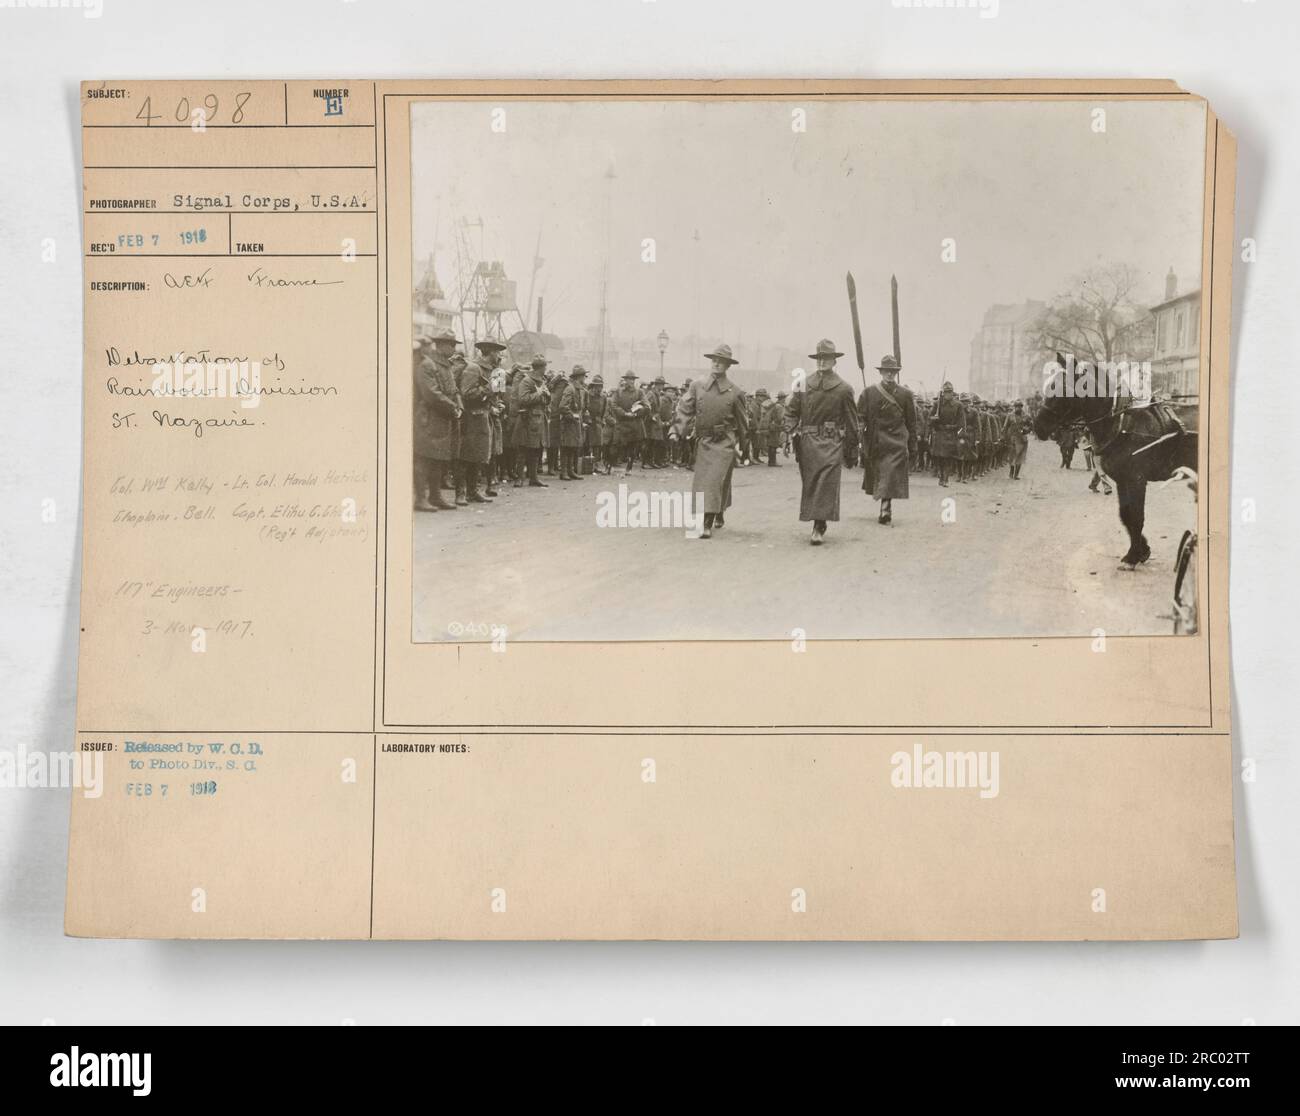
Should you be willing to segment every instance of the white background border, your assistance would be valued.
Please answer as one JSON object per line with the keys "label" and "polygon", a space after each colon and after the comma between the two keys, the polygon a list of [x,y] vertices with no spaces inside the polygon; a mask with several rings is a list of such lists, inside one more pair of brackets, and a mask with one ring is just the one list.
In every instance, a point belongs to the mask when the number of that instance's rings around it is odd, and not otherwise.
{"label": "white background border", "polygon": [[[1224,1023],[1297,1023],[1300,905],[1294,706],[1297,653],[1297,379],[1296,65],[1300,10],[1291,0],[999,0],[994,19],[970,10],[905,9],[888,0],[496,0],[483,4],[323,0],[234,0],[218,5],[147,0],[103,0],[102,14],[0,7],[0,543],[0,749],[67,750],[73,737],[80,556],[81,273],[78,81],[105,78],[641,78],[1168,77],[1206,97],[1238,140],[1237,239],[1255,238],[1259,261],[1235,266],[1233,327],[1233,465],[1232,600],[1235,751],[1256,764],[1256,781],[1235,787],[1241,938],[1235,942],[1128,944],[572,944],[107,942],[63,937],[68,791],[0,789],[0,1023],[642,1023]],[[54,238],[57,260],[41,262],[44,239]],[[1241,521],[1245,500],[1255,501],[1256,521]],[[55,522],[41,521],[45,500],[55,501]]]}

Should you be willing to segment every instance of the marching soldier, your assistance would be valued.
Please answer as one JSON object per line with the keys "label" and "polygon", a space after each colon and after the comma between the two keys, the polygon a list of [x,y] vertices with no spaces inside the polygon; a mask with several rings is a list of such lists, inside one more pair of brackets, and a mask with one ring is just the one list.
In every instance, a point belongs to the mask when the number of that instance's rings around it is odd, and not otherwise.
{"label": "marching soldier", "polygon": [[456,503],[460,505],[491,502],[491,498],[478,491],[479,470],[490,462],[492,448],[490,414],[492,399],[492,374],[499,365],[505,346],[495,341],[485,340],[475,343],[479,354],[460,370],[459,386],[463,409],[461,424],[459,455],[460,468],[457,478]]}
{"label": "marching soldier", "polygon": [[1027,453],[1029,435],[1032,431],[1032,423],[1025,412],[1023,403],[1017,399],[1013,406],[1013,412],[1007,424],[1007,439],[1009,466],[1009,475],[1011,479],[1020,479],[1020,471]]}
{"label": "marching soldier", "polygon": [[746,432],[747,417],[740,390],[728,377],[728,369],[737,363],[729,345],[721,344],[711,352],[703,354],[713,362],[709,379],[692,381],[678,403],[675,425],[679,438],[684,438],[694,425],[694,464],[692,486],[697,508],[703,512],[704,520],[700,538],[711,538],[713,530],[724,526],[724,513],[731,503],[731,480],[736,461],[737,440]]}
{"label": "marching soldier", "polygon": [[455,335],[448,329],[432,336],[433,354],[429,355],[421,349],[416,355],[413,404],[414,422],[415,490],[415,510],[455,510],[456,504],[448,502],[442,494],[445,476],[454,473],[459,451],[459,424],[462,408],[453,358],[456,342]]}
{"label": "marching soldier", "polygon": [[958,430],[958,481],[964,483],[972,479],[979,438],[978,421],[974,412],[974,402],[970,393],[962,392],[959,397],[961,405],[961,421]]}
{"label": "marching soldier", "polygon": [[865,389],[858,402],[858,413],[862,426],[864,476],[863,490],[880,502],[879,523],[887,526],[892,520],[892,499],[909,497],[909,464],[915,451],[916,429],[915,404],[911,391],[897,382],[901,369],[898,361],[891,354],[883,357],[877,369],[882,381]]}
{"label": "marching soldier", "polygon": [[931,442],[930,399],[928,395],[923,395],[921,403],[917,409],[917,455],[918,469],[923,472],[928,472],[931,468],[930,446]]}
{"label": "marching soldier", "polygon": [[936,466],[940,486],[948,487],[950,472],[957,468],[959,455],[958,432],[963,422],[962,407],[951,383],[946,381],[943,385],[931,415],[931,445],[930,452]]}
{"label": "marching soldier", "polygon": [[1061,468],[1068,469],[1072,468],[1072,462],[1078,441],[1078,430],[1071,424],[1061,428],[1055,436],[1060,450],[1061,458]]}
{"label": "marching soldier", "polygon": [[792,431],[801,474],[802,488],[800,522],[813,521],[811,545],[823,544],[828,522],[839,520],[840,481],[846,441],[857,442],[858,422],[851,388],[834,371],[835,362],[842,355],[830,340],[822,339],[810,357],[816,361],[817,371],[806,379],[803,392],[793,395],[785,420],[786,427]]}

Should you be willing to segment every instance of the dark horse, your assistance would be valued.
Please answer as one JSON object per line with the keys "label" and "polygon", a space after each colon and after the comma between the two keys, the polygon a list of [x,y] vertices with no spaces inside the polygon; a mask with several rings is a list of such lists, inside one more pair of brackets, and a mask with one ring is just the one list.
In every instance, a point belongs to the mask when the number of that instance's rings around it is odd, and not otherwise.
{"label": "dark horse", "polygon": [[1187,429],[1172,406],[1158,401],[1142,406],[1122,405],[1110,390],[1105,367],[1066,359],[1057,353],[1057,365],[1043,391],[1044,400],[1034,420],[1034,432],[1041,441],[1066,424],[1081,423],[1088,429],[1102,469],[1116,484],[1120,519],[1129,534],[1130,548],[1120,561],[1129,570],[1148,560],[1151,550],[1143,534],[1147,482],[1168,480],[1179,467],[1195,471],[1198,467],[1198,433]]}

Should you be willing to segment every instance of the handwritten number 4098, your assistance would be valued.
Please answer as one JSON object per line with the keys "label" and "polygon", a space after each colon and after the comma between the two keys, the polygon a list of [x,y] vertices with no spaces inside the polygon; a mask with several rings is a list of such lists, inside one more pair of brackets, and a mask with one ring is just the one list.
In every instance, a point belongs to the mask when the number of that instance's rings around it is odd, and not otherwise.
{"label": "handwritten number 4098", "polygon": [[[194,109],[195,113],[202,113],[203,121],[214,121],[221,105],[219,99],[215,94],[210,94],[203,98],[202,106]],[[251,92],[242,92],[235,95],[235,105],[231,115],[231,124],[241,124],[244,120],[245,114],[244,109],[252,95]],[[146,97],[134,119],[145,121],[148,126],[155,121],[165,119],[164,114],[152,112],[152,97]],[[177,122],[190,124],[192,113],[189,98],[182,97],[177,103],[174,112],[174,117]]]}

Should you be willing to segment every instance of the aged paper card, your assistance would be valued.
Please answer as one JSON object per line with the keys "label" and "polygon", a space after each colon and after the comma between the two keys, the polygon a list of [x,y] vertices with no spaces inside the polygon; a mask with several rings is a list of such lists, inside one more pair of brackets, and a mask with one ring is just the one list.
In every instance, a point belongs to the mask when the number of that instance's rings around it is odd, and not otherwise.
{"label": "aged paper card", "polygon": [[901,939],[1200,938],[1236,935],[1227,592],[1229,323],[1234,143],[1204,100],[1168,82],[331,82],[88,82],[83,85],[85,368],[84,558],[77,730],[83,785],[73,800],[67,932],[110,937]]}

